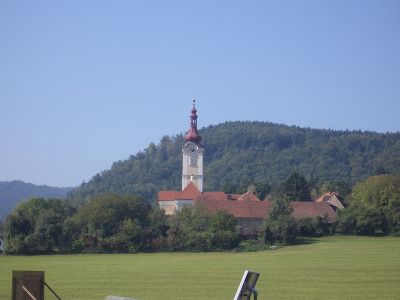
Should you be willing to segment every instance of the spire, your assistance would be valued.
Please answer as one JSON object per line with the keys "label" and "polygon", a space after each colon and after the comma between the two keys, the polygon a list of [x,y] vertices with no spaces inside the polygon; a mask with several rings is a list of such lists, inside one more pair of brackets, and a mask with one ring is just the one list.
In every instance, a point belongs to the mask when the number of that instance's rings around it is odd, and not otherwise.
{"label": "spire", "polygon": [[201,136],[198,134],[197,127],[197,111],[195,105],[195,99],[193,99],[193,108],[192,108],[190,117],[191,121],[189,130],[186,134],[184,138],[185,142],[189,142],[190,141],[199,144],[201,140]]}

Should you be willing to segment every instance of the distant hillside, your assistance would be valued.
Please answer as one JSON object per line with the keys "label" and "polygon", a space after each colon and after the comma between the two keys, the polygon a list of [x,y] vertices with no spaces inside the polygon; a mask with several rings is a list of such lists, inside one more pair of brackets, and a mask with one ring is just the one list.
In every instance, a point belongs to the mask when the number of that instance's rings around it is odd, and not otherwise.
{"label": "distant hillside", "polygon": [[8,213],[10,213],[17,203],[28,198],[33,197],[44,197],[65,198],[69,192],[74,188],[67,187],[63,188],[46,186],[47,185],[35,185],[30,183],[26,183],[22,181],[10,181],[8,182],[0,182],[0,220],[4,218]]}
{"label": "distant hillside", "polygon": [[[202,143],[205,148],[205,190],[220,190],[247,185],[256,182],[267,182],[273,186],[278,185],[294,171],[298,171],[320,183],[340,180],[353,184],[371,175],[382,173],[400,174],[400,133],[383,133],[355,131],[343,131],[303,128],[263,122],[227,122],[219,125],[204,128],[199,132],[203,137]],[[179,189],[181,182],[181,148],[184,142],[181,134],[174,137],[164,137],[158,145],[151,143],[144,151],[131,156],[128,160],[115,162],[110,169],[96,175],[89,181],[72,192],[71,196],[76,200],[83,200],[97,193],[110,192],[124,194],[140,194],[150,201],[155,199],[157,191],[161,189]]]}

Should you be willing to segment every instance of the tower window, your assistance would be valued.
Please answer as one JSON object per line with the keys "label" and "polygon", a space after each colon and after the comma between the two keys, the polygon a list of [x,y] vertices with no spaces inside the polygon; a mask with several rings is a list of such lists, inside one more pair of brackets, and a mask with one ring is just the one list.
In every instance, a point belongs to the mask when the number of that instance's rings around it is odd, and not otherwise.
{"label": "tower window", "polygon": [[195,156],[190,156],[190,158],[189,163],[191,167],[197,167],[197,157]]}

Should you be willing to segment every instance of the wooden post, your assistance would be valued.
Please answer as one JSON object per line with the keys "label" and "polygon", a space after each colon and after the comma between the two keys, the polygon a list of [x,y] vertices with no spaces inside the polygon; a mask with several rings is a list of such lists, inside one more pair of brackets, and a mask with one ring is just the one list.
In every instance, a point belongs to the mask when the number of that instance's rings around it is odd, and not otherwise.
{"label": "wooden post", "polygon": [[13,271],[12,276],[12,300],[44,300],[44,271]]}

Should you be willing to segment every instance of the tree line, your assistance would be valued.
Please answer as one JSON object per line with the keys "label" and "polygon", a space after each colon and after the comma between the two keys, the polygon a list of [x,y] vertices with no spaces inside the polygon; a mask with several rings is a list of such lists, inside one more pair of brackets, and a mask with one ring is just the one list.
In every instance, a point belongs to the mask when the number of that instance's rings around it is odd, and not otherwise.
{"label": "tree line", "polygon": [[251,240],[245,240],[240,234],[240,228],[237,219],[225,212],[209,215],[199,207],[186,207],[172,216],[167,217],[157,206],[152,206],[142,196],[109,194],[103,194],[94,196],[78,206],[68,200],[36,198],[20,203],[4,222],[5,251],[9,254],[78,253],[129,253],[159,251],[208,251],[264,249],[272,244],[294,244],[299,236],[321,236],[335,233],[344,234],[400,234],[400,176],[390,175],[373,176],[355,186],[346,198],[347,207],[339,212],[337,222],[331,224],[326,217],[293,220],[290,202],[311,194],[310,182],[301,174],[295,172],[283,182],[278,190],[268,196],[272,203],[267,217],[260,226],[259,235]]}
{"label": "tree line", "polygon": [[291,193],[286,193],[284,189],[279,194],[272,196],[272,203],[268,217],[262,227],[264,235],[264,241],[273,242],[293,243],[298,235],[305,236],[325,235],[334,233],[339,234],[368,235],[400,235],[400,176],[390,175],[370,176],[368,179],[355,185],[351,193],[346,197],[345,201],[346,207],[342,210],[338,210],[338,217],[336,223],[331,223],[325,218],[307,218],[297,221],[291,216],[290,197]]}
{"label": "tree line", "polygon": [[206,251],[231,249],[237,247],[239,240],[239,227],[234,217],[222,211],[209,217],[198,208],[186,208],[171,217],[167,218],[162,210],[157,207],[152,207],[141,197],[124,195],[105,194],[95,196],[79,208],[73,207],[69,201],[57,199],[34,198],[19,204],[13,212],[7,218],[4,225],[5,251],[9,254],[79,253],[130,253],[156,251],[168,251],[189,250]]}

